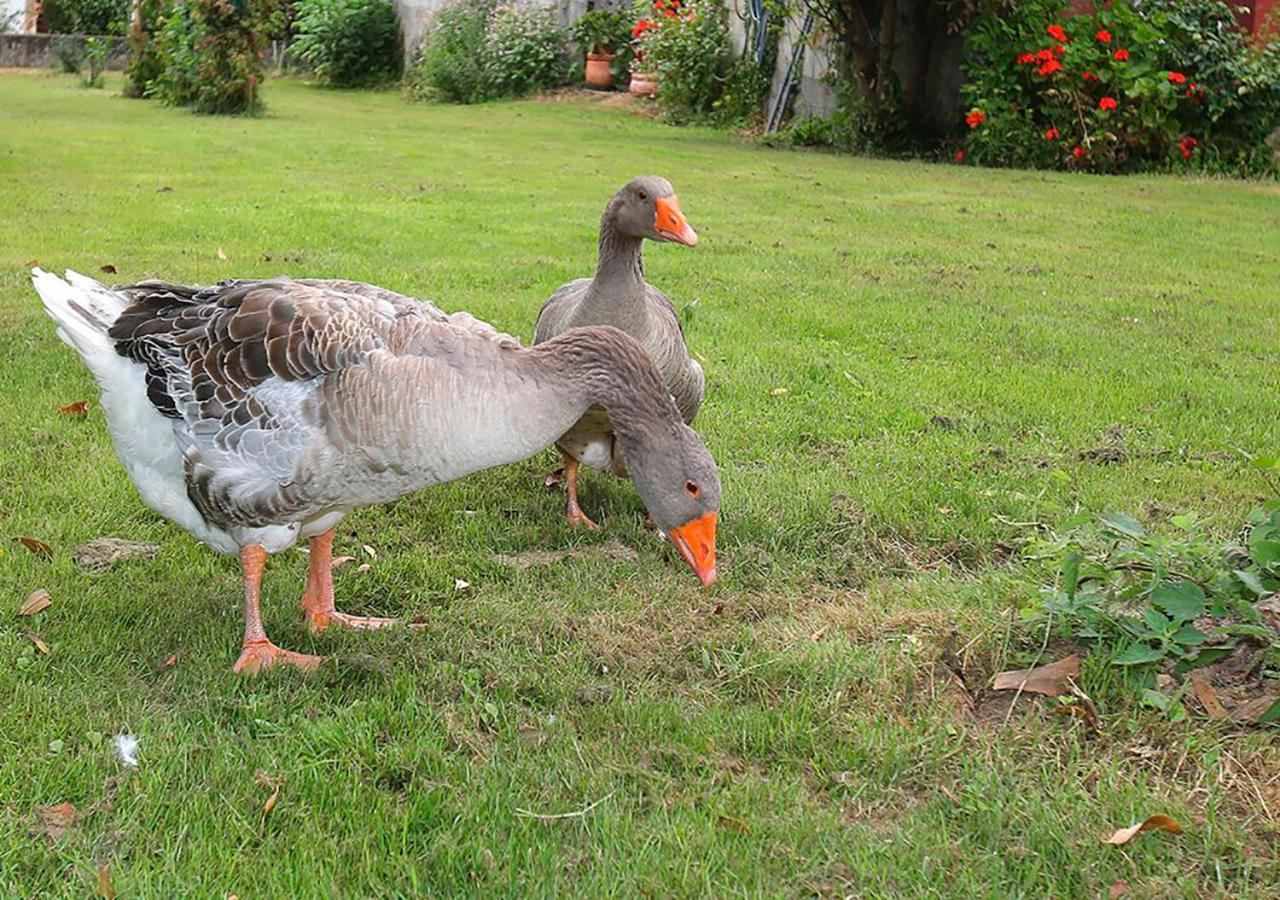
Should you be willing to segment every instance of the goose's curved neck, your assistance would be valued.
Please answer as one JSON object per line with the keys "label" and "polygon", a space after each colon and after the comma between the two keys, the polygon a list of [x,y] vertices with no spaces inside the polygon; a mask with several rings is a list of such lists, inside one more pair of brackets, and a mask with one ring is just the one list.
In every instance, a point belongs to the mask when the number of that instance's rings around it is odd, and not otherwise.
{"label": "goose's curved neck", "polygon": [[632,295],[642,296],[645,284],[642,252],[643,238],[624,233],[616,221],[616,206],[611,203],[601,217],[598,246],[598,261],[593,281],[598,288],[607,289],[608,294],[620,299]]}

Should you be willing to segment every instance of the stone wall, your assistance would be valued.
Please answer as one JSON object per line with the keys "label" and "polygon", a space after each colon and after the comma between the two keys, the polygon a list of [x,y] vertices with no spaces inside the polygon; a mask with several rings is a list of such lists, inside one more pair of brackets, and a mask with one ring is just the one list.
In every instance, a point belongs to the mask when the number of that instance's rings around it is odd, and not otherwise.
{"label": "stone wall", "polygon": [[[53,50],[55,42],[60,40],[73,41],[79,44],[83,55],[83,45],[88,36],[77,35],[25,34],[0,34],[0,68],[52,68],[57,61]],[[116,42],[107,64],[107,69],[118,70],[123,69],[128,57],[128,47],[126,38],[107,38]]]}

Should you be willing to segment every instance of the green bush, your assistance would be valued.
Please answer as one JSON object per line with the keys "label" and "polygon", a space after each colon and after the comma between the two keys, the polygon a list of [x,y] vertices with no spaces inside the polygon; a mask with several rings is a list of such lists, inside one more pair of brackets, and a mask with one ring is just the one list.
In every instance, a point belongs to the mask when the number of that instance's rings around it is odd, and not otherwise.
{"label": "green bush", "polygon": [[482,57],[486,80],[494,96],[517,97],[566,83],[569,73],[567,50],[568,34],[557,25],[550,10],[530,4],[514,3],[496,8],[488,18]]}
{"label": "green bush", "polygon": [[84,86],[94,88],[102,87],[102,73],[106,67],[107,60],[115,46],[115,39],[108,37],[97,36],[86,39],[85,43],[84,56],[87,67],[84,79]]}
{"label": "green bush", "polygon": [[167,104],[189,107],[196,112],[210,114],[257,113],[261,108],[259,89],[262,79],[262,56],[266,32],[272,26],[270,0],[178,0],[165,16],[157,41],[163,68],[150,91]]}
{"label": "green bush", "polygon": [[419,53],[406,76],[406,89],[415,99],[474,104],[488,98],[488,84],[480,55],[485,41],[487,17],[494,4],[488,0],[477,2],[460,1],[439,11]]}
{"label": "green bush", "polygon": [[154,33],[158,20],[161,0],[142,0],[140,21],[131,22],[128,39],[129,43],[129,56],[125,71],[124,96],[138,98],[150,96],[153,87],[163,72],[164,62],[159,51]]}
{"label": "green bush", "polygon": [[84,58],[81,42],[69,35],[60,35],[51,41],[51,52],[53,59],[53,68],[65,74],[79,74],[84,64]]}
{"label": "green bush", "polygon": [[361,87],[387,83],[399,75],[401,54],[399,30],[392,0],[300,0],[294,25],[295,41],[292,48],[315,72],[320,79],[335,87]]}
{"label": "green bush", "polygon": [[1109,172],[1194,168],[1258,175],[1274,167],[1265,139],[1280,119],[1280,49],[1251,49],[1223,0],[1164,0],[1135,9],[1120,2],[1091,14],[1069,16],[1061,0],[1029,0],[1001,13],[977,17],[968,36],[963,95],[968,106],[966,159],[983,164],[1084,169]]}
{"label": "green bush", "polygon": [[629,76],[633,55],[631,30],[635,18],[626,10],[609,11],[597,9],[585,13],[571,28],[571,36],[584,53],[610,54],[614,57],[609,65],[616,84],[625,85]]}
{"label": "green bush", "polygon": [[46,0],[43,7],[43,24],[48,33],[93,35],[124,34],[128,24],[130,12],[130,0]]}
{"label": "green bush", "polygon": [[487,0],[473,2],[461,1],[439,12],[419,54],[406,78],[407,90],[417,99],[472,103],[494,98],[520,96],[564,83],[570,72],[567,55],[567,33],[557,26],[550,11],[531,5],[515,4],[496,6]]}

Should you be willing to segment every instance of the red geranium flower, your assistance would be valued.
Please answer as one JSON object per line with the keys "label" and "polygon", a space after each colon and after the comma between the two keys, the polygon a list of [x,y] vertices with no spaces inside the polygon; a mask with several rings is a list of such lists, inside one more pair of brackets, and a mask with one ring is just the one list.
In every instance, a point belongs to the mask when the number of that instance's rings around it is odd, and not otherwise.
{"label": "red geranium flower", "polygon": [[1017,56],[1017,63],[1022,65],[1035,63],[1036,59],[1036,54],[1032,53],[1025,53]]}
{"label": "red geranium flower", "polygon": [[1054,54],[1052,50],[1047,48],[1038,51],[1036,54],[1036,58],[1041,61],[1047,61],[1054,58]]}
{"label": "red geranium flower", "polygon": [[962,163],[966,158],[966,154],[965,150],[961,149],[956,151],[953,157],[954,162],[958,163]]}
{"label": "red geranium flower", "polygon": [[1095,36],[1098,41],[1104,43],[1110,43],[1112,40],[1112,34],[1107,30],[1103,29],[1096,32]]}
{"label": "red geranium flower", "polygon": [[1086,70],[1086,71],[1082,73],[1082,79],[1087,82],[1090,81],[1094,81],[1098,80],[1098,76],[1094,72]]}
{"label": "red geranium flower", "polygon": [[1045,76],[1052,74],[1062,69],[1062,63],[1054,58],[1047,61],[1037,70],[1040,75]]}
{"label": "red geranium flower", "polygon": [[1193,136],[1187,135],[1180,141],[1179,146],[1180,152],[1184,160],[1189,160],[1198,144],[1198,142]]}
{"label": "red geranium flower", "polygon": [[1044,132],[1045,141],[1057,141],[1060,137],[1060,133],[1058,129],[1054,127],[1051,127]]}
{"label": "red geranium flower", "polygon": [[648,20],[641,20],[632,28],[632,34],[634,38],[638,38],[648,31],[657,27],[654,23]]}
{"label": "red geranium flower", "polygon": [[1072,153],[1073,157],[1078,160],[1082,158],[1087,154],[1084,148],[1078,145],[1073,148]]}
{"label": "red geranium flower", "polygon": [[985,112],[979,109],[974,109],[969,112],[965,119],[966,123],[970,129],[975,129],[985,121],[986,117]]}
{"label": "red geranium flower", "polygon": [[1187,81],[1186,76],[1182,73],[1174,71],[1170,71],[1167,75],[1168,81],[1173,84],[1183,84]]}
{"label": "red geranium flower", "polygon": [[1128,61],[1130,53],[1128,49],[1121,48],[1114,52],[1113,57],[1116,61]]}
{"label": "red geranium flower", "polygon": [[1056,44],[1052,49],[1055,55],[1060,57],[1064,55],[1066,48],[1061,44]]}
{"label": "red geranium flower", "polygon": [[1063,28],[1061,25],[1054,24],[1047,27],[1047,33],[1058,42],[1063,43],[1069,42],[1069,38],[1067,37]]}
{"label": "red geranium flower", "polygon": [[1108,96],[1104,96],[1099,100],[1098,107],[1102,110],[1115,110],[1118,105],[1117,101],[1112,97]]}

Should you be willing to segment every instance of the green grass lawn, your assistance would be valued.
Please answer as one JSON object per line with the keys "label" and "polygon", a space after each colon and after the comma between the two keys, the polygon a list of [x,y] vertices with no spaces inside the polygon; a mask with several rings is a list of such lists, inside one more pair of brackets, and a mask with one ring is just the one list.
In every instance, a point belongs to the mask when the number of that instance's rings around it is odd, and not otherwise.
{"label": "green grass lawn", "polygon": [[[1086,658],[1081,684],[1101,709],[1101,734],[1031,702],[1011,713],[987,690],[993,672],[1031,663],[1041,640],[1016,624],[1042,578],[1013,553],[1028,521],[1056,524],[1077,511],[1126,510],[1148,521],[1194,509],[1226,536],[1265,489],[1236,451],[1280,450],[1280,188],[1273,184],[993,171],[780,151],[707,130],[669,128],[616,108],[578,100],[455,107],[408,105],[392,93],[337,93],[275,80],[261,119],[211,119],[80,87],[64,76],[0,73],[0,895],[87,897],[106,863],[121,897],[346,897],[451,894],[1098,897],[1123,879],[1134,896],[1275,896],[1280,889],[1280,754],[1272,734],[1166,720],[1138,708],[1105,663]],[[721,581],[709,592],[646,530],[631,486],[589,473],[582,498],[600,533],[571,532],[542,478],[557,462],[551,453],[349,516],[334,551],[363,557],[335,575],[344,610],[421,616],[423,631],[308,636],[297,606],[307,563],[297,550],[272,560],[264,588],[264,621],[279,644],[339,658],[310,679],[288,670],[245,681],[231,674],[241,635],[239,570],[145,509],[113,455],[90,374],[55,336],[29,284],[27,265],[193,281],[280,274],[365,280],[471,312],[527,340],[544,296],[594,266],[597,219],[608,196],[635,173],[668,175],[702,241],[696,249],[650,246],[646,273],[681,309],[710,386],[697,427],[721,465]],[[90,575],[73,564],[71,549],[99,535],[155,542],[160,554]],[[1157,811],[1181,819],[1188,831],[1105,848],[1098,838]],[[57,843],[39,833],[36,808],[68,801],[83,814]],[[140,768],[122,774],[110,738],[127,729],[140,738]],[[570,549],[576,559],[518,568],[498,556]],[[29,591],[45,587],[54,605],[31,620],[14,615]],[[26,534],[56,548],[49,562],[12,541]],[[84,420],[57,411],[82,398],[95,402]],[[1118,444],[1120,463],[1087,451]]]}

